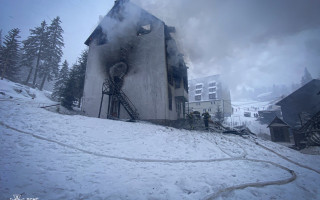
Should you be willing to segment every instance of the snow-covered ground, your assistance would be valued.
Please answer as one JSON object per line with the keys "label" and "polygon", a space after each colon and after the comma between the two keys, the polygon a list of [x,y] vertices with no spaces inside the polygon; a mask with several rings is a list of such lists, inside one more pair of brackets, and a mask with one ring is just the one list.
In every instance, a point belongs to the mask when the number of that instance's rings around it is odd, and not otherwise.
{"label": "snow-covered ground", "polygon": [[[256,101],[239,101],[231,103],[233,108],[234,108],[234,111],[231,117],[225,119],[228,126],[233,126],[246,125],[253,133],[258,134],[266,134],[270,135],[270,132],[268,128],[267,129],[267,124],[261,124],[254,115],[254,114],[258,114],[259,109],[260,110],[265,110],[269,107],[267,106],[273,105],[268,101],[264,102]],[[251,114],[251,116],[249,117],[245,117],[243,113],[247,112]]]}
{"label": "snow-covered ground", "polygon": [[[314,155],[305,155],[277,144],[252,137],[244,138],[237,136],[212,133],[181,130],[139,122],[134,123],[92,118],[81,116],[62,115],[42,109],[39,105],[47,105],[54,104],[41,92],[3,80],[0,84],[0,166],[0,199],[6,199],[13,198],[12,194],[23,194],[22,198],[58,199],[214,199],[320,199],[320,156]],[[35,99],[31,98],[30,94],[36,94]],[[20,92],[19,89],[27,92]]]}

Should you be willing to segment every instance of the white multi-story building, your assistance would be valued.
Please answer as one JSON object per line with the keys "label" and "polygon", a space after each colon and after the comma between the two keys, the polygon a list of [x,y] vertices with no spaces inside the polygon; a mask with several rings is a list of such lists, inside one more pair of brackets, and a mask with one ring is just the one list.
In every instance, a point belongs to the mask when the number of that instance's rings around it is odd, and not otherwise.
{"label": "white multi-story building", "polygon": [[218,109],[223,113],[226,118],[232,115],[232,110],[230,92],[226,84],[223,83],[220,75],[214,75],[206,77],[189,80],[188,84],[189,92],[189,102],[186,106],[187,112],[197,111],[201,113],[207,112],[213,116],[214,116]]}

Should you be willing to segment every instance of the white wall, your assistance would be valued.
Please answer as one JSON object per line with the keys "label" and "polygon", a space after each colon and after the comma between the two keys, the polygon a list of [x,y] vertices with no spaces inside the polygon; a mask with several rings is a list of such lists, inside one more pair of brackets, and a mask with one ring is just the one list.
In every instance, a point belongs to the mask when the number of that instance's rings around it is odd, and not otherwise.
{"label": "white wall", "polygon": [[[153,24],[151,33],[141,36],[137,36],[133,27],[128,29],[128,35],[121,38],[114,44],[110,43],[100,46],[90,45],[88,59],[83,100],[83,110],[86,115],[96,117],[98,116],[103,81],[107,78],[107,67],[119,61],[119,53],[120,47],[128,47],[128,43],[132,45],[128,54],[128,62],[129,70],[124,79],[124,83],[122,89],[137,109],[141,119],[168,119],[173,120],[177,119],[177,115],[175,105],[175,100],[174,89],[172,89],[172,111],[169,110],[168,99],[168,90],[166,60],[164,26],[163,22],[156,20]],[[101,118],[106,118],[108,103],[108,96],[105,94],[101,114]],[[121,105],[120,112],[120,118],[129,118],[129,115]]]}

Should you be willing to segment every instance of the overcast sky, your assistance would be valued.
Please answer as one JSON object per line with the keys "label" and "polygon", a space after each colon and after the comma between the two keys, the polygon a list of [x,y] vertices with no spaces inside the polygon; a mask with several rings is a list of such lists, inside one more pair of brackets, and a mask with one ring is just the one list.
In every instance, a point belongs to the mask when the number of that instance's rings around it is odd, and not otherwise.
{"label": "overcast sky", "polygon": [[[264,85],[298,83],[306,66],[314,78],[319,77],[320,71],[320,1],[313,0],[208,0],[133,0],[133,1],[163,20],[169,25],[176,26],[185,50],[185,54],[190,60],[189,78],[193,78],[220,73],[224,75],[234,89],[236,86],[257,87]],[[75,62],[76,58],[85,47],[83,43],[96,26],[100,15],[105,15],[113,5],[115,0],[0,0],[0,29],[3,29],[3,35],[12,28],[21,28],[23,40],[29,35],[28,29],[39,25],[43,19],[48,22],[56,16],[60,16],[63,23],[65,46],[65,58],[71,63]]]}

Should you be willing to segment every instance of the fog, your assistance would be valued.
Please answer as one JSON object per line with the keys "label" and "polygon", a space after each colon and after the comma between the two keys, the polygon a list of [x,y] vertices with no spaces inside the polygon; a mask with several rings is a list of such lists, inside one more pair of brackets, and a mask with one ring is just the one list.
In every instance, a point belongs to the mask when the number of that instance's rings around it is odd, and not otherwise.
{"label": "fog", "polygon": [[306,66],[313,78],[318,78],[320,74],[320,1],[282,0],[278,1],[234,0],[176,0],[172,1],[166,0],[157,1],[131,0],[164,21],[166,24],[176,26],[181,42],[184,48],[189,67],[189,78],[195,78],[215,74],[222,74],[233,92],[238,89],[243,87],[248,89],[276,84],[290,85],[299,82]]}
{"label": "fog", "polygon": [[[180,38],[180,43],[184,48],[184,54],[189,66],[189,79],[215,74],[224,74],[224,80],[229,84],[233,95],[241,88],[251,89],[266,86],[299,83],[306,66],[313,78],[318,78],[320,74],[320,0],[267,0],[263,1],[249,0],[168,0],[130,0],[164,21],[169,26],[175,26]],[[0,26],[3,38],[11,28],[20,28],[22,39],[26,39],[29,34],[29,29],[38,26],[44,18],[48,22],[56,16],[61,17],[65,41],[64,58],[73,63],[85,47],[84,42],[98,24],[100,16],[106,15],[113,5],[115,1],[99,0],[93,2],[72,0],[65,1],[61,0],[51,1],[33,0],[31,4],[28,0],[3,0],[0,9]]]}

